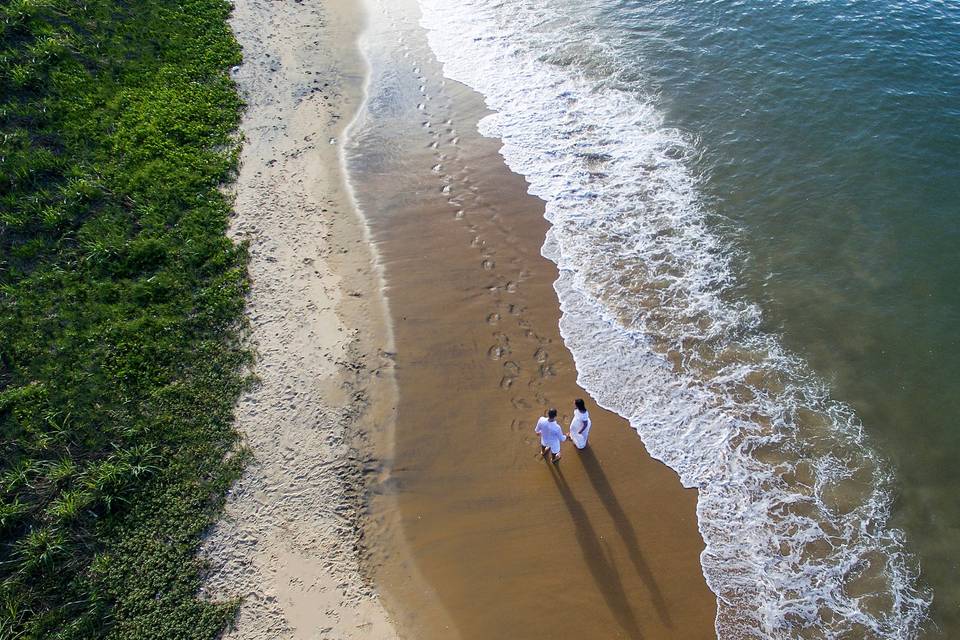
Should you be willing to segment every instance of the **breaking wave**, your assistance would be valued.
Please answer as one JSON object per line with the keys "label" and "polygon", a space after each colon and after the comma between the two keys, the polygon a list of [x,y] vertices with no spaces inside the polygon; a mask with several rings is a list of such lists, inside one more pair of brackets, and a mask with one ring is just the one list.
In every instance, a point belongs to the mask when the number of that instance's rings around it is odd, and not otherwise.
{"label": "breaking wave", "polygon": [[699,488],[698,519],[706,547],[701,558],[704,576],[718,599],[717,631],[720,638],[915,638],[926,620],[931,594],[917,588],[917,567],[906,551],[902,533],[889,525],[891,472],[869,446],[855,413],[832,396],[801,359],[783,349],[778,337],[760,330],[760,309],[737,293],[732,250],[706,222],[708,207],[688,166],[698,147],[689,134],[665,125],[654,100],[610,81],[602,44],[587,25],[573,23],[558,7],[531,0],[421,0],[424,27],[447,76],[480,91],[493,113],[480,122],[481,134],[502,139],[505,162],[530,182],[530,192],[543,200],[551,224],[542,253],[557,264],[560,274],[555,286],[562,307],[561,332],[575,359],[581,383],[601,405],[628,418],[654,456],[676,470],[685,486]]}

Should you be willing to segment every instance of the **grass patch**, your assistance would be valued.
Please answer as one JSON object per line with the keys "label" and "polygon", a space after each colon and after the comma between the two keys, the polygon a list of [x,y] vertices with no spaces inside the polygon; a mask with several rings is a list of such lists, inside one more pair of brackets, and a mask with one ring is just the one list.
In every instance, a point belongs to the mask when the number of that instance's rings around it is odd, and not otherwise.
{"label": "grass patch", "polygon": [[237,443],[232,408],[247,382],[242,374],[251,357],[241,344],[244,296],[248,286],[245,249],[225,237],[230,204],[217,189],[236,169],[235,131],[242,105],[226,70],[240,61],[240,52],[226,22],[230,6],[225,0],[7,0],[0,5],[0,283],[0,638],[161,638],[215,638],[235,612],[235,603],[213,604],[196,599],[202,569],[195,557],[201,533],[218,517],[226,488],[239,474],[243,458],[226,459]]}

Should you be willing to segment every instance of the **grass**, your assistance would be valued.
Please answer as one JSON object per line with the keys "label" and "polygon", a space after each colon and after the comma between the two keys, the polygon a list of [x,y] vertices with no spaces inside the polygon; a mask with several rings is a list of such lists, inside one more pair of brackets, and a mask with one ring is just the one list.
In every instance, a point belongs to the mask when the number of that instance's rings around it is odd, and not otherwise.
{"label": "grass", "polygon": [[225,0],[6,0],[0,4],[0,294],[0,639],[214,638],[234,615],[236,603],[211,603],[197,599],[203,568],[195,557],[201,534],[218,517],[226,490],[239,473],[245,456],[229,456],[238,444],[232,414],[251,355],[242,346],[244,296],[247,289],[246,250],[225,237],[230,204],[218,189],[237,168],[235,132],[242,106],[226,70],[240,61],[240,52],[226,22],[230,7]]}

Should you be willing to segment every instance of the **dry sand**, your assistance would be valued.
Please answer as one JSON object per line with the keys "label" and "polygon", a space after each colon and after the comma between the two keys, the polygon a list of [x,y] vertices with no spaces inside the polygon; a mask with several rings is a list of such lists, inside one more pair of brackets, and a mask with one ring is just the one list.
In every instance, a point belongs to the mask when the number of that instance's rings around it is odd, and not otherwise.
{"label": "dry sand", "polygon": [[373,441],[388,428],[396,399],[390,367],[390,335],[381,298],[379,276],[341,171],[340,148],[343,132],[362,98],[364,66],[355,44],[362,22],[355,2],[236,0],[232,23],[245,57],[235,76],[248,106],[241,127],[245,137],[232,229],[235,239],[250,241],[252,289],[248,306],[259,385],[239,402],[236,421],[255,460],[230,493],[225,516],[205,542],[203,555],[213,566],[204,594],[217,599],[242,597],[239,615],[227,638],[389,638],[396,637],[366,572],[362,523],[366,510],[366,481],[378,468],[370,452]]}

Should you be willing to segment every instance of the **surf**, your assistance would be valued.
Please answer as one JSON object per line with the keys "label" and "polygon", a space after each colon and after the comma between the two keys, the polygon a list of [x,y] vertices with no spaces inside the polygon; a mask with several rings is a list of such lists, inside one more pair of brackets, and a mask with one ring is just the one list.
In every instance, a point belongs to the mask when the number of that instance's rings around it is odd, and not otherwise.
{"label": "surf", "polygon": [[550,227],[541,252],[557,264],[560,275],[555,285],[562,313],[560,330],[577,363],[580,383],[605,407],[627,418],[653,455],[675,470],[685,486],[699,489],[698,523],[706,547],[700,558],[704,575],[718,602],[717,631],[719,638],[780,638],[811,637],[916,638],[926,620],[932,595],[918,583],[918,566],[906,549],[903,532],[890,525],[892,471],[871,445],[858,418],[801,359],[784,348],[777,336],[761,330],[761,308],[738,293],[735,251],[709,224],[710,205],[688,163],[699,151],[695,136],[666,124],[654,97],[627,90],[596,33],[557,6],[545,8],[523,0],[504,2],[421,0],[424,28],[446,75],[482,93],[492,113],[480,122],[481,134],[502,140],[502,154],[509,167],[529,180],[530,193],[544,200]]}

